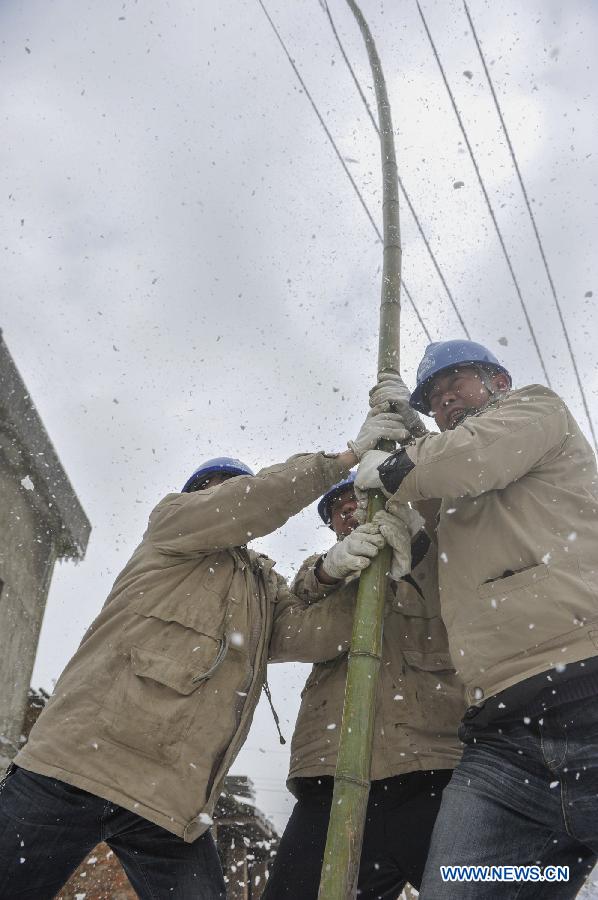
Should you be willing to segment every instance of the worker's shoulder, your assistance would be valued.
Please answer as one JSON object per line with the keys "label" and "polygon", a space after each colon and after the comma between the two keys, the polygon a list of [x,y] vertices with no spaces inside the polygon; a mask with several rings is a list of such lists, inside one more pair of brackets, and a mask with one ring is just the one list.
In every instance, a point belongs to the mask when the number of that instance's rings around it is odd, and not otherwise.
{"label": "worker's shoulder", "polygon": [[162,507],[160,506],[164,505],[169,504],[175,501],[184,501],[186,498],[191,496],[190,494],[186,494],[179,492],[170,492],[163,497],[156,505],[154,508]]}
{"label": "worker's shoulder", "polygon": [[538,384],[532,384],[511,390],[507,395],[505,399],[514,401],[527,402],[538,400],[544,400],[555,401],[561,404],[564,403],[563,399],[555,392],[550,388],[544,385]]}
{"label": "worker's shoulder", "polygon": [[178,505],[184,501],[184,498],[192,496],[191,494],[185,494],[178,492],[171,492],[162,497],[156,505],[152,509],[150,513],[150,521],[172,506]]}
{"label": "worker's shoulder", "polygon": [[500,411],[517,411],[529,410],[530,414],[550,414],[559,410],[568,409],[563,399],[551,389],[543,385],[537,384],[531,384],[510,391],[505,395],[499,398],[496,403],[490,405],[489,410],[495,408],[498,412],[500,418]]}

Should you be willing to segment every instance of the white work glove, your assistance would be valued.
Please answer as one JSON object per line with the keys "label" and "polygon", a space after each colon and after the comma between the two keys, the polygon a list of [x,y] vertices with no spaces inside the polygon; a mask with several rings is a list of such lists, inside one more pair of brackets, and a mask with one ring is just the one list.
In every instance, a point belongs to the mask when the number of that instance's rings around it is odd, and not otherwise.
{"label": "white work glove", "polygon": [[378,525],[372,522],[359,526],[346,537],[331,548],[323,559],[321,565],[323,572],[331,578],[339,580],[349,576],[356,576],[368,566],[385,544],[385,539],[380,533]]}
{"label": "white work glove", "polygon": [[368,491],[374,489],[382,491],[385,497],[391,496],[383,486],[378,473],[378,468],[391,454],[385,451],[371,450],[365,453],[358,467],[353,487],[357,503],[357,507],[354,513],[354,518],[361,524],[365,523],[367,517]]}
{"label": "white work glove", "polygon": [[398,374],[391,372],[385,372],[379,379],[376,385],[369,393],[371,407],[376,408],[381,406],[396,411],[400,416],[403,424],[413,437],[420,437],[427,433],[427,429],[418,414],[409,404],[411,392]]}
{"label": "white work glove", "polygon": [[399,442],[409,441],[410,436],[399,414],[377,408],[373,408],[368,414],[355,440],[347,443],[360,461],[364,453],[376,447],[377,443],[383,439]]}
{"label": "white work glove", "polygon": [[379,511],[374,515],[373,522],[378,525],[380,532],[393,550],[390,573],[390,577],[396,582],[411,570],[411,540],[423,527],[424,521],[417,511],[405,504],[400,506],[395,514],[385,510]]}

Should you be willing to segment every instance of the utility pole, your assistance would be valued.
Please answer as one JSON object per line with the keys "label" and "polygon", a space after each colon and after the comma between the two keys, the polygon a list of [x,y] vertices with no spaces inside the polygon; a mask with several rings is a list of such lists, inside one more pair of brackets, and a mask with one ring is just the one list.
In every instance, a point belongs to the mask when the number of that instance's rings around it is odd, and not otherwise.
{"label": "utility pole", "polygon": [[[360,578],[348,665],[343,716],[329,825],[318,900],[347,900],[356,896],[360,857],[370,785],[370,772],[378,677],[381,659],[384,605],[391,559],[391,547],[385,546]],[[355,0],[347,0],[363,35],[373,75],[378,112],[383,184],[383,265],[379,332],[378,377],[390,372],[398,373],[400,360],[400,312],[401,252],[398,177],[390,106],[379,56],[366,20]],[[368,521],[379,510],[384,508],[384,496],[371,491],[368,509]],[[392,443],[385,442],[381,449],[394,450]]]}

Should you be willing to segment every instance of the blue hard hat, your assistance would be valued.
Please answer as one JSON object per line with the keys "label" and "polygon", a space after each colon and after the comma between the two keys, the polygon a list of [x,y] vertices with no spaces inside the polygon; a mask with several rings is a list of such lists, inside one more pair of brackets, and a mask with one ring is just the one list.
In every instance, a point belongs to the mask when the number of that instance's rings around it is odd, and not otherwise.
{"label": "blue hard hat", "polygon": [[347,488],[353,486],[356,474],[352,471],[346,479],[332,486],[322,497],[318,503],[317,510],[321,518],[326,525],[330,525],[331,521],[330,512],[330,508],[335,498]]}
{"label": "blue hard hat", "polygon": [[429,344],[419,365],[417,372],[416,387],[409,400],[411,407],[425,414],[429,414],[429,407],[426,400],[426,389],[432,379],[445,370],[461,365],[485,365],[505,374],[511,383],[510,373],[488,349],[482,345],[472,341],[464,340],[454,340],[450,341],[438,342]]}
{"label": "blue hard hat", "polygon": [[181,492],[190,492],[194,483],[218,472],[222,472],[233,475],[254,475],[253,471],[244,463],[237,459],[223,456],[214,458],[207,460],[197,469],[193,473],[186,482]]}

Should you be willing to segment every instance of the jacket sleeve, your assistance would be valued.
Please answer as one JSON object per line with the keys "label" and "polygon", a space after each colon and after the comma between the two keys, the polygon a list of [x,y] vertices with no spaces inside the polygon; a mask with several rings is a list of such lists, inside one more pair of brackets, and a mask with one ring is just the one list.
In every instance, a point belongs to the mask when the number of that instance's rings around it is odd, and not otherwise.
{"label": "jacket sleeve", "polygon": [[350,645],[358,581],[329,586],[321,584],[315,576],[314,567],[320,557],[317,555],[306,560],[289,589],[284,580],[280,580],[278,597],[274,609],[274,619],[269,651],[269,662],[297,662],[316,663],[328,661],[347,651]]}
{"label": "jacket sleeve", "polygon": [[389,502],[389,508],[396,502],[403,503],[435,498],[475,497],[492,490],[502,489],[537,467],[545,457],[560,451],[568,433],[566,406],[557,395],[545,388],[534,386],[511,393],[481,415],[467,418],[453,430],[424,436],[406,449],[415,466],[406,476]]}
{"label": "jacket sleeve", "polygon": [[291,517],[320,496],[326,489],[346,475],[348,470],[338,461],[338,457],[317,453],[294,456],[285,463],[260,470],[255,476],[240,476],[229,480],[214,488],[186,494],[170,494],[152,511],[146,536],[161,553],[182,556],[193,556],[244,545],[252,539],[266,535],[280,527]]}

